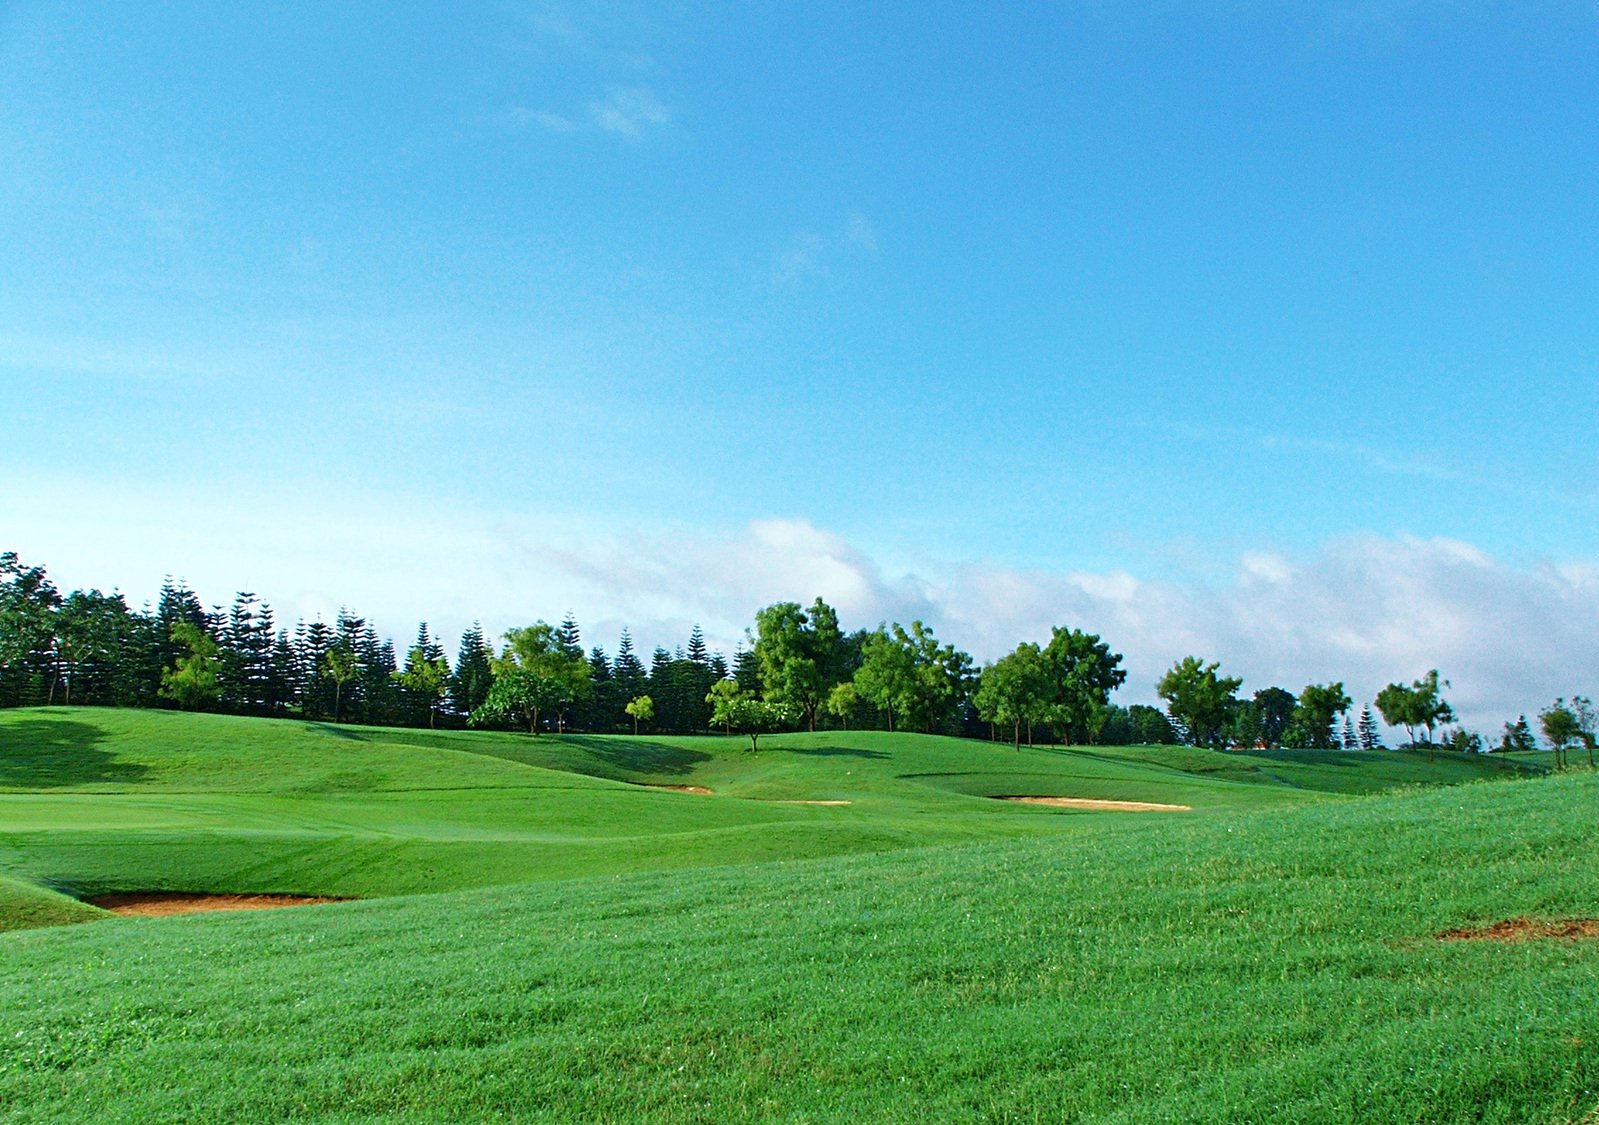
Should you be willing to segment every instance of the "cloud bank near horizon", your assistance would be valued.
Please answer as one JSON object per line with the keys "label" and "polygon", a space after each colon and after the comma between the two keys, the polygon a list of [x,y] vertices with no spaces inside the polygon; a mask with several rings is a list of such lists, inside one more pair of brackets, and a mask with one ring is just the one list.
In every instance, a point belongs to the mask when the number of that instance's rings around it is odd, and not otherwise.
{"label": "cloud bank near horizon", "polygon": [[732,655],[760,606],[825,597],[849,629],[920,618],[982,663],[1064,624],[1098,633],[1124,656],[1129,675],[1122,702],[1155,702],[1154,683],[1174,661],[1189,654],[1220,662],[1225,673],[1245,677],[1245,691],[1341,679],[1358,706],[1389,681],[1414,679],[1435,666],[1454,684],[1449,696],[1466,723],[1496,737],[1501,722],[1573,693],[1594,693],[1591,670],[1599,666],[1599,562],[1511,562],[1457,540],[1361,535],[1333,539],[1306,553],[1261,550],[1239,553],[1224,581],[1143,577],[1132,569],[1058,572],[985,561],[888,566],[869,549],[801,518],[767,518],[725,531],[646,530],[621,535],[552,520],[416,513],[358,520],[322,515],[212,511],[207,518],[156,502],[107,508],[94,528],[9,517],[6,547],[48,567],[62,587],[120,585],[135,603],[151,597],[162,573],[181,574],[209,605],[230,600],[235,589],[252,589],[275,607],[281,620],[334,616],[342,603],[369,617],[402,647],[421,618],[450,639],[477,618],[489,632],[574,612],[588,644],[613,649],[624,626],[641,650],[681,645],[698,623],[712,645]]}

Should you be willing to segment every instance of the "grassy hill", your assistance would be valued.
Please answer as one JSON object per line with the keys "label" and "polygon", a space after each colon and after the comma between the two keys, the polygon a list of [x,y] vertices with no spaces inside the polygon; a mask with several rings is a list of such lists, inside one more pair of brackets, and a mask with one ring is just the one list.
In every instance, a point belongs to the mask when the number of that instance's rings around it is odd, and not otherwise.
{"label": "grassy hill", "polygon": [[[0,714],[0,916],[16,927],[101,915],[57,890],[230,890],[397,896],[308,908],[28,929],[0,935],[0,1116],[8,1120],[609,1120],[1580,1121],[1599,1109],[1599,941],[1438,941],[1440,932],[1511,918],[1599,917],[1599,780],[1589,773],[1517,781],[1495,762],[1400,755],[1230,755],[1163,747],[1060,752],[881,734],[790,735],[751,757],[735,739],[577,739],[367,730],[170,714],[57,710]],[[1089,796],[1192,805],[1187,813],[1102,813],[1019,806],[986,798],[1014,794]],[[716,797],[648,789],[650,784],[701,785]],[[843,806],[779,804],[786,800],[851,800]]]}

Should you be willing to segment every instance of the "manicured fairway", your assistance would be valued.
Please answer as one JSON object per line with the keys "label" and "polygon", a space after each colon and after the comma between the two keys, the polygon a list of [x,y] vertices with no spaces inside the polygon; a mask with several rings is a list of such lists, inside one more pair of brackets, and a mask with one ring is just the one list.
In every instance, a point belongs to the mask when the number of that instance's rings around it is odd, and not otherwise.
{"label": "manicured fairway", "polygon": [[[1437,941],[1440,932],[1515,918],[1599,917],[1599,782],[1591,773],[1416,789],[1423,778],[1510,777],[1496,763],[1393,755],[1224,755],[1166,747],[1064,752],[879,734],[786,736],[752,759],[735,739],[530,739],[525,736],[348,730],[201,716],[79,711],[0,714],[0,918],[27,929],[0,935],[0,1117],[15,1121],[446,1120],[1580,1121],[1599,1107],[1599,941]],[[48,925],[99,913],[47,888],[77,891],[169,889],[395,896],[278,911]],[[1193,812],[1104,814],[987,800],[1007,793],[1187,803]],[[699,785],[716,796],[644,789],[644,784]],[[780,800],[849,800],[851,805],[786,805]]]}

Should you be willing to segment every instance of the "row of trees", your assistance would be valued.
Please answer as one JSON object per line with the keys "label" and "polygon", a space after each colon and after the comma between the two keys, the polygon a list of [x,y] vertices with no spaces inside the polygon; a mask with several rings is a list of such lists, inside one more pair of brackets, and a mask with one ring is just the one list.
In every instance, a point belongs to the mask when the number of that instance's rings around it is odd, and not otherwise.
{"label": "row of trees", "polygon": [[[1273,685],[1240,698],[1241,680],[1194,656],[1177,661],[1156,686],[1167,709],[1113,704],[1109,696],[1127,680],[1121,657],[1096,634],[1058,626],[1043,645],[1028,642],[982,668],[920,621],[846,633],[827,602],[782,602],[763,608],[732,662],[709,650],[697,625],[679,650],[655,649],[646,667],[624,629],[614,658],[598,645],[585,651],[573,616],[509,630],[497,650],[476,624],[464,634],[453,665],[424,622],[402,660],[366,619],[342,609],[331,626],[319,620],[280,628],[270,607],[246,591],[229,608],[205,609],[191,589],[168,579],[154,608],[131,609],[120,593],[58,592],[43,569],[0,554],[0,705],[58,702],[181,707],[395,725],[471,724],[553,730],[694,732],[715,729],[750,733],[801,726],[880,727],[998,738],[1108,744],[1185,742],[1202,745],[1378,749],[1383,740],[1370,703],[1355,718],[1343,683],[1307,684],[1297,694]],[[1480,736],[1457,728],[1437,669],[1409,684],[1388,684],[1373,701],[1387,725],[1404,728],[1412,744],[1471,750],[1485,749]],[[1593,745],[1594,717],[1588,699],[1578,696],[1540,712],[1540,728],[1563,764],[1568,746]],[[1537,741],[1523,715],[1493,749],[1532,749]]]}

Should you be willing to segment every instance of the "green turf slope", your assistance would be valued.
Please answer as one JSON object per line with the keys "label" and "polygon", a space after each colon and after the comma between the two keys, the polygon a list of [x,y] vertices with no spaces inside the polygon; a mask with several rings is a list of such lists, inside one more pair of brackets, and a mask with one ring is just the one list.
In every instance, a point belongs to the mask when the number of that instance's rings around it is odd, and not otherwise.
{"label": "green turf slope", "polygon": [[[363,897],[437,892],[534,880],[862,853],[990,839],[1096,833],[1129,815],[1026,807],[988,799],[997,795],[1054,795],[1186,804],[1200,817],[1228,810],[1303,805],[1346,792],[1504,772],[1487,760],[1428,763],[1402,755],[1233,755],[1174,747],[1076,751],[1029,749],[917,735],[853,732],[767,737],[754,755],[743,738],[530,737],[523,734],[405,731],[165,712],[61,708],[0,712],[0,872],[39,888],[68,889],[81,896],[118,891],[286,893]],[[49,916],[0,896],[0,929],[36,924]],[[711,798],[663,790],[672,785],[711,788]]]}
{"label": "green turf slope", "polygon": [[0,1117],[13,1121],[613,1121],[1578,1122],[1599,1108],[1599,942],[1438,942],[1440,930],[1516,917],[1599,917],[1599,779],[1587,774],[1189,816],[1101,818],[1098,830],[824,859],[613,876],[241,915],[127,921],[0,934]]}

